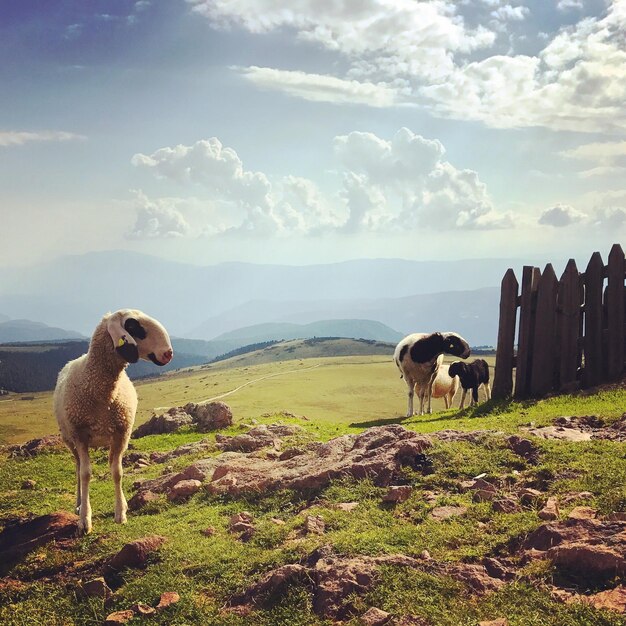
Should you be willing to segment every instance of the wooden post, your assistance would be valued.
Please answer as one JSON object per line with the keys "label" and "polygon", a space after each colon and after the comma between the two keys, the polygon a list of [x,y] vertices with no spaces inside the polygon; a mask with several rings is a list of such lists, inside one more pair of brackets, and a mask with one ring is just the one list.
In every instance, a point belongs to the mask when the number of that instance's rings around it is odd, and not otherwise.
{"label": "wooden post", "polygon": [[581,307],[580,276],[574,259],[570,259],[560,280],[558,288],[557,305],[557,327],[559,331],[558,385],[561,390],[572,391],[577,387],[578,351],[578,347]]}
{"label": "wooden post", "polygon": [[607,373],[609,380],[614,380],[620,377],[624,368],[624,279],[625,263],[624,252],[619,244],[614,244],[609,255],[608,266],[607,309],[608,320]]}
{"label": "wooden post", "polygon": [[602,299],[603,295],[604,265],[600,252],[594,252],[587,266],[584,277],[585,287],[584,322],[584,338],[583,342],[584,358],[584,365],[583,382],[585,387],[597,386],[602,381],[603,367],[602,331],[603,327],[603,308]]}
{"label": "wooden post", "polygon": [[493,386],[493,398],[500,399],[511,397],[513,385],[514,344],[517,312],[518,282],[512,269],[508,269],[503,278],[501,286],[500,312],[495,371]]}
{"label": "wooden post", "polygon": [[532,340],[534,329],[536,298],[537,289],[541,274],[540,269],[532,266],[524,266],[523,271],[520,302],[520,317],[516,365],[515,398],[524,398],[530,394],[530,377],[532,362]]}
{"label": "wooden post", "polygon": [[556,303],[558,287],[558,280],[551,264],[547,264],[539,282],[537,294],[537,305],[535,327],[534,332],[530,392],[533,397],[543,397],[554,388],[555,357]]}

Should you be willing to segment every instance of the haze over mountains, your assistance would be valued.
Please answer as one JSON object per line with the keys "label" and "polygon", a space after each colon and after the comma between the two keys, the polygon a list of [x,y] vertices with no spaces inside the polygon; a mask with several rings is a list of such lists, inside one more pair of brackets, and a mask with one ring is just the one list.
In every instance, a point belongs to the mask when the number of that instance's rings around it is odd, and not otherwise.
{"label": "haze over mountains", "polygon": [[245,327],[271,323],[307,324],[325,319],[375,320],[402,334],[419,330],[455,330],[465,335],[473,345],[496,343],[500,280],[508,266],[520,267],[522,263],[496,259],[480,260],[419,262],[393,259],[368,259],[321,265],[299,266],[258,265],[245,263],[226,263],[204,267],[179,263],[136,253],[113,251],[62,257],[47,263],[25,268],[0,268],[0,313],[13,319],[24,318],[90,335],[96,322],[106,311],[129,307],[139,308],[161,320],[173,336],[210,340]]}

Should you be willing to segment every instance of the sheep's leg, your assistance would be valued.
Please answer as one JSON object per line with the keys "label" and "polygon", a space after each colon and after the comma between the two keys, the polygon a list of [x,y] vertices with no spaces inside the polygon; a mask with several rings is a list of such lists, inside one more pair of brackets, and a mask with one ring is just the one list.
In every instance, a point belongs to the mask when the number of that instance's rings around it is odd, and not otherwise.
{"label": "sheep's leg", "polygon": [[80,458],[77,451],[75,447],[71,447],[70,449],[74,457],[75,462],[76,484],[76,494],[75,513],[78,514],[80,513],[81,498],[81,490],[80,467]]}
{"label": "sheep's leg", "polygon": [[412,417],[414,412],[413,399],[414,401],[414,389],[415,383],[407,377],[406,381],[408,388],[408,404],[407,413],[406,417]]}
{"label": "sheep's leg", "polygon": [[419,416],[424,415],[424,406],[425,396],[426,390],[422,387],[419,392],[420,404],[420,409]]}
{"label": "sheep's leg", "polygon": [[490,383],[488,382],[484,384],[486,395],[486,399],[489,400],[491,399],[491,390]]}
{"label": "sheep's leg", "polygon": [[79,459],[80,497],[80,517],[78,525],[79,531],[85,534],[90,533],[92,528],[91,507],[89,497],[89,485],[91,477],[91,466],[87,444],[81,442],[76,444],[76,450]]}
{"label": "sheep's leg", "polygon": [[445,394],[444,397],[445,410],[449,409],[450,401],[449,402],[448,395],[450,394]]}
{"label": "sheep's leg", "polygon": [[113,443],[110,448],[109,453],[109,461],[110,469],[114,484],[115,492],[115,509],[114,522],[125,524],[127,520],[126,514],[127,510],[127,503],[123,492],[122,485],[123,468],[122,467],[122,457],[125,446],[120,443]]}
{"label": "sheep's leg", "polygon": [[478,386],[476,386],[472,388],[472,401],[471,405],[477,405],[478,403]]}
{"label": "sheep's leg", "polygon": [[462,409],[464,408],[464,405],[467,393],[467,389],[463,388],[463,391],[459,408]]}

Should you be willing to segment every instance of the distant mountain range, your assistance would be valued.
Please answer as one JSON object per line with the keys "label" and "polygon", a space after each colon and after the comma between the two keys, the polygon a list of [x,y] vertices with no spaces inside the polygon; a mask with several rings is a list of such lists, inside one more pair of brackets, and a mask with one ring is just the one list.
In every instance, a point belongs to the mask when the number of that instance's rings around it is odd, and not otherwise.
{"label": "distant mountain range", "polygon": [[2,321],[3,315],[0,319],[0,343],[17,342],[49,341],[73,339],[85,339],[85,337],[77,332],[49,326],[44,323],[21,319]]}
{"label": "distant mountain range", "polygon": [[243,327],[269,323],[291,323],[306,324],[326,319],[367,319],[381,322],[403,334],[419,330],[451,329],[466,333],[471,343],[494,343],[497,332],[497,288],[506,269],[511,266],[519,268],[522,262],[499,259],[418,262],[394,259],[368,259],[329,264],[304,266],[257,265],[246,263],[227,263],[204,267],[179,263],[136,253],[113,251],[63,257],[28,268],[0,268],[0,312],[12,318],[34,319],[54,327],[69,328],[89,336],[99,319],[107,311],[130,307],[139,308],[161,320],[172,334],[179,337],[209,340]]}

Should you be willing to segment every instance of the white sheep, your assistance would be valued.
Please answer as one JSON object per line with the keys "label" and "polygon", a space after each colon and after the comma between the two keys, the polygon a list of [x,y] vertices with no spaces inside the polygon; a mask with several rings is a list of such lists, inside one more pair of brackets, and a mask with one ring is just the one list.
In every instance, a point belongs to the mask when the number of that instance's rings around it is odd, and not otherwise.
{"label": "white sheep", "polygon": [[55,415],[60,428],[62,439],[75,457],[77,486],[76,512],[80,514],[79,530],[88,534],[92,527],[89,488],[91,473],[88,447],[108,447],[110,468],[115,488],[115,523],[126,523],[127,504],[122,489],[122,456],[127,447],[134,421],[137,405],[137,393],[125,370],[128,364],[137,362],[141,358],[162,366],[171,361],[173,352],[168,333],[158,321],[137,310],[125,309],[105,315],[94,331],[87,353],[65,365],[59,374],[53,398]]}
{"label": "white sheep", "polygon": [[[432,386],[432,391],[431,398],[443,398],[446,410],[451,408],[454,397],[460,385],[460,381],[458,376],[450,376],[447,365],[443,365],[443,354],[438,359],[438,368],[436,376]],[[416,391],[419,397],[419,391],[416,384]]]}
{"label": "white sheep", "polygon": [[470,346],[460,335],[451,332],[445,333],[435,332],[437,333],[418,333],[410,334],[399,342],[394,352],[394,360],[401,373],[408,387],[408,404],[407,417],[414,415],[413,400],[416,387],[420,400],[420,415],[424,415],[424,402],[427,398],[427,412],[432,413],[431,404],[432,388],[441,364],[443,354],[450,354],[465,359],[470,355]]}

